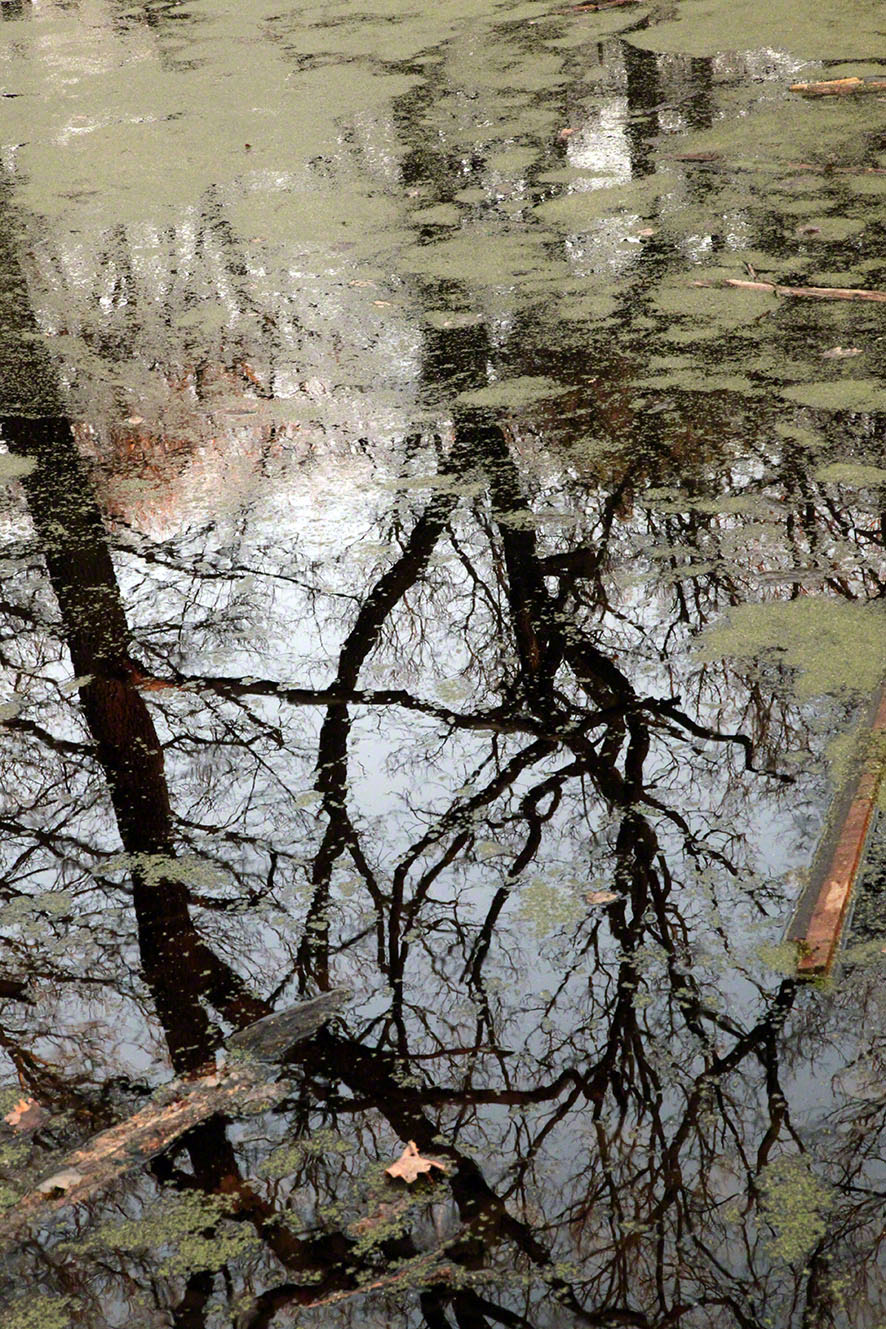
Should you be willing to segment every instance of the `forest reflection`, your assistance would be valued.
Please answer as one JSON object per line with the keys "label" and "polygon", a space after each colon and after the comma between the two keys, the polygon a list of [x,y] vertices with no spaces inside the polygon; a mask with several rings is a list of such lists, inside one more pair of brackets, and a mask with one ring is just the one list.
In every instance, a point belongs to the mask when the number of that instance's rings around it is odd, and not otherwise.
{"label": "forest reflection", "polygon": [[[120,1183],[4,1250],[3,1272],[46,1324],[269,1328],[291,1323],[456,1326],[876,1326],[882,1317],[883,1100],[881,958],[866,956],[831,991],[798,986],[778,941],[827,804],[829,741],[852,720],[855,698],[798,694],[789,640],[721,658],[704,633],[728,611],[751,604],[799,605],[811,589],[849,614],[883,598],[885,519],[878,490],[821,473],[822,440],[862,464],[882,449],[883,415],[787,406],[781,397],[655,385],[648,341],[650,292],[683,258],[666,234],[646,236],[642,264],[622,272],[613,319],[544,346],[530,305],[505,318],[439,318],[414,341],[413,427],[323,448],[272,413],[284,393],[286,336],[234,337],[176,380],[196,422],[178,439],[71,409],[68,386],[46,341],[10,183],[0,219],[2,438],[10,460],[0,654],[5,681],[0,1038],[11,1098],[32,1097],[52,1114],[32,1135],[7,1133],[0,1158],[7,1210],[69,1149],[143,1106],[163,1080],[205,1069],[235,1029],[340,984],[353,992],[345,1012],[288,1056],[288,1096],[260,1116],[213,1115]],[[483,153],[449,155],[423,128],[448,94],[427,81],[394,102],[401,189],[440,209],[489,181]],[[260,484],[195,520],[181,496],[219,382],[247,423],[211,431],[219,455],[241,449]],[[651,174],[667,65],[619,40],[629,178]],[[717,85],[712,61],[691,60],[682,112],[692,130],[710,127]],[[468,282],[415,272],[411,296],[428,311],[475,304]],[[410,1189],[384,1174],[409,1140],[443,1166]],[[563,392],[511,407],[488,401],[491,383],[554,380]],[[109,334],[97,357],[138,360],[145,348]],[[218,249],[236,275],[237,238],[212,219]],[[689,163],[686,187],[707,198],[718,186]],[[151,478],[146,497],[114,488],[130,472]],[[551,165],[544,151],[525,173],[528,190]],[[307,514],[329,513],[319,541]],[[121,298],[107,323],[132,317]]]}

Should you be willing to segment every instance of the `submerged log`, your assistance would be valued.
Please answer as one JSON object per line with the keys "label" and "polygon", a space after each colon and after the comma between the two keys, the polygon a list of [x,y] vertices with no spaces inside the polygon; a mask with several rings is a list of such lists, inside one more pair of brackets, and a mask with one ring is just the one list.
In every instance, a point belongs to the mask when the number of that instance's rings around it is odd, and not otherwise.
{"label": "submerged log", "polygon": [[227,1042],[233,1062],[193,1078],[177,1080],[161,1087],[150,1104],[57,1160],[50,1174],[0,1216],[0,1245],[10,1245],[30,1229],[46,1222],[61,1209],[91,1200],[127,1174],[137,1170],[176,1141],[182,1135],[218,1112],[230,1115],[263,1111],[281,1101],[292,1088],[286,1079],[274,1079],[276,1063],[297,1043],[311,1036],[337,1012],[351,995],[347,989],[336,988],[282,1011],[268,1015],[231,1036]]}
{"label": "submerged log", "polygon": [[266,1068],[248,1063],[162,1087],[160,1102],[154,1102],[60,1158],[49,1175],[0,1216],[0,1244],[9,1245],[30,1229],[43,1224],[62,1208],[90,1201],[128,1173],[138,1170],[186,1132],[215,1114],[261,1111],[280,1101],[291,1089],[287,1081],[268,1082]]}

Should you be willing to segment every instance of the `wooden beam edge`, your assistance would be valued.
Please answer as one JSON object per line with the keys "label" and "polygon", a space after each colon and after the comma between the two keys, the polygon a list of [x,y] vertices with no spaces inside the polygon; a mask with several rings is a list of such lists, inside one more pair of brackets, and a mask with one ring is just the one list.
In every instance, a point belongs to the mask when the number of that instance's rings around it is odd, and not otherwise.
{"label": "wooden beam edge", "polygon": [[[839,945],[876,805],[884,764],[882,758],[878,758],[859,773],[832,852],[826,865],[805,933],[801,936],[789,931],[789,939],[798,942],[797,973],[799,977],[814,977],[826,974],[830,971]],[[886,688],[881,693],[870,729],[871,734],[886,733]]]}

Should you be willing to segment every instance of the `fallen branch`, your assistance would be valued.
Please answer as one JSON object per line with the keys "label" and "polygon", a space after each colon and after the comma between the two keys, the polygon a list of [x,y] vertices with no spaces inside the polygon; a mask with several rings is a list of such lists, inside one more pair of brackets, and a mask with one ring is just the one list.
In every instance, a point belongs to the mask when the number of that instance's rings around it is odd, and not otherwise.
{"label": "fallen branch", "polygon": [[601,2],[577,4],[569,7],[568,9],[555,11],[561,14],[570,14],[574,13],[603,11],[623,6],[640,3],[640,0],[599,0]]}
{"label": "fallen branch", "polygon": [[720,282],[713,282],[700,280],[692,282],[693,287],[727,287],[771,293],[780,296],[803,297],[830,300],[861,300],[879,302],[886,302],[886,291],[869,290],[852,288],[800,287],[786,286],[766,281],[734,279],[725,279]]}
{"label": "fallen branch", "polygon": [[801,83],[790,85],[790,91],[807,97],[818,96],[853,95],[868,93],[886,94],[886,80],[878,79],[864,79],[857,77],[848,77],[840,79],[809,83]]}
{"label": "fallen branch", "polygon": [[64,1207],[88,1201],[123,1176],[139,1168],[190,1129],[216,1113],[264,1109],[281,1100],[291,1088],[285,1081],[267,1082],[266,1070],[247,1064],[163,1088],[163,1102],[152,1103],[124,1121],[92,1138],[82,1147],[65,1155],[36,1189],[22,1197],[0,1217],[0,1243],[9,1245],[33,1226],[39,1224]]}

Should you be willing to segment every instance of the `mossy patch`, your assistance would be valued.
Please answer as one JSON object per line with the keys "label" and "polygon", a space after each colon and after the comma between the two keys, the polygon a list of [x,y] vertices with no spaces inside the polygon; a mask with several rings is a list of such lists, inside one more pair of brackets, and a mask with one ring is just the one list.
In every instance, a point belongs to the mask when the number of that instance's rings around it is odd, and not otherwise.
{"label": "mossy patch", "polygon": [[765,1167],[758,1180],[763,1214],[774,1232],[767,1244],[774,1259],[790,1263],[802,1261],[826,1232],[826,1218],[833,1201],[831,1188],[815,1174],[807,1157],[796,1154],[779,1157]]}
{"label": "mossy patch", "polygon": [[858,463],[832,463],[818,469],[814,475],[814,479],[822,483],[829,483],[860,488],[877,488],[886,486],[886,468]]}
{"label": "mossy patch", "polygon": [[227,1216],[233,1202],[227,1198],[191,1192],[161,1196],[140,1218],[105,1224],[87,1239],[66,1244],[67,1249],[78,1252],[110,1250],[126,1254],[148,1252],[158,1259],[157,1270],[161,1276],[186,1276],[194,1273],[216,1270],[258,1249],[262,1242],[253,1227],[231,1221]]}
{"label": "mossy patch", "polygon": [[847,695],[870,694],[879,684],[886,670],[886,612],[878,607],[812,597],[761,605],[743,605],[732,610],[727,620],[706,633],[698,649],[699,658],[710,661],[727,657],[748,659],[776,651],[797,674],[796,693],[802,699],[826,694]]}
{"label": "mossy patch", "polygon": [[69,1303],[67,1299],[38,1294],[31,1294],[16,1301],[5,1308],[0,1308],[3,1329],[67,1329],[73,1322]]}
{"label": "mossy patch", "polygon": [[534,879],[520,891],[518,917],[532,927],[537,938],[542,938],[562,928],[573,928],[587,912],[586,906],[571,892],[539,877]]}

